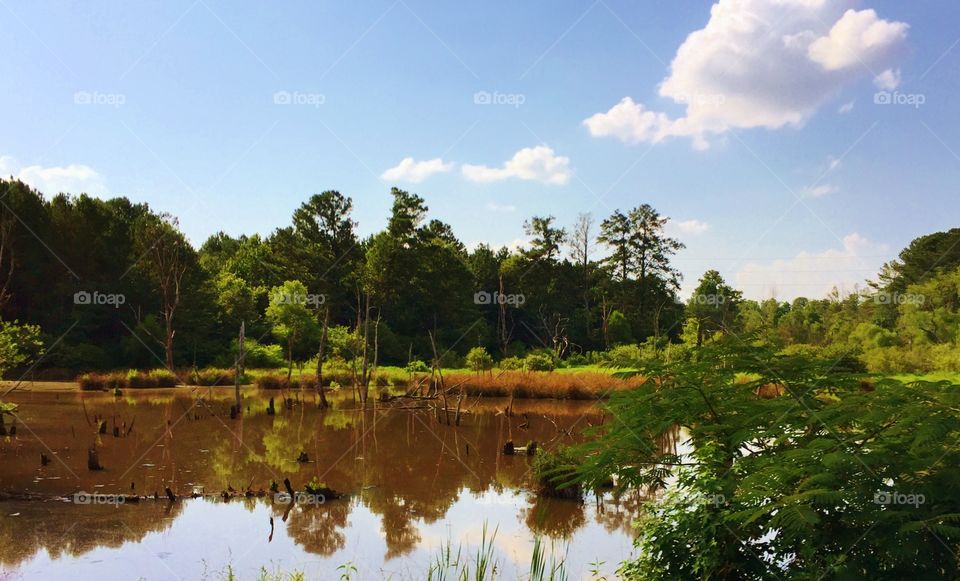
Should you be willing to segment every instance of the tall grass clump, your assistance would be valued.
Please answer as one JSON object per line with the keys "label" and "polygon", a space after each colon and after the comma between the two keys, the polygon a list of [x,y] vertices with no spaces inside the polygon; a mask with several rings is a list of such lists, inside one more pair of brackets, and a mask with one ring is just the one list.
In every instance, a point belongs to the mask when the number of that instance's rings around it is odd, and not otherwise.
{"label": "tall grass clump", "polygon": [[467,394],[473,396],[530,398],[537,399],[568,399],[583,400],[602,399],[614,392],[626,390],[641,385],[643,381],[640,377],[621,378],[598,372],[558,373],[509,371],[503,371],[491,374],[451,373],[444,374],[444,384],[449,388],[458,388],[462,386]]}
{"label": "tall grass clump", "polygon": [[92,372],[80,375],[77,379],[81,390],[90,391],[120,389],[127,387],[127,375],[121,372],[99,373]]}

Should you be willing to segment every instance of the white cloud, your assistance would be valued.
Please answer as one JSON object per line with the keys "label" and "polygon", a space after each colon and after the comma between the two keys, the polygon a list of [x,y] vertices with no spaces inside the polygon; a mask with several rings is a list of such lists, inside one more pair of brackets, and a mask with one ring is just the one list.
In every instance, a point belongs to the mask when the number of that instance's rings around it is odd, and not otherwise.
{"label": "white cloud", "polygon": [[875,11],[870,9],[860,11],[849,9],[843,15],[833,26],[827,36],[817,38],[809,44],[807,52],[811,60],[820,64],[825,70],[834,71],[865,65],[868,61],[877,62],[882,59],[905,38],[908,26],[906,23],[879,19]]}
{"label": "white cloud", "polygon": [[901,73],[899,68],[897,69],[887,69],[885,70],[874,78],[874,83],[877,88],[882,90],[893,91],[900,85],[901,79]]}
{"label": "white cloud", "polygon": [[849,101],[838,108],[838,113],[845,114],[849,113],[853,110],[855,105],[855,101]]}
{"label": "white cloud", "polygon": [[595,114],[583,122],[593,136],[613,137],[627,143],[647,142],[656,143],[670,137],[691,137],[696,148],[707,148],[706,137],[733,129],[799,127],[846,85],[870,71],[888,68],[904,42],[908,24],[880,19],[873,10],[842,10],[856,0],[718,0],[705,27],[690,34],[676,52],[667,78],[660,84],[659,94],[685,107],[685,115],[674,119],[625,97],[608,111]]}
{"label": "white cloud", "polygon": [[552,148],[543,145],[534,147],[521,149],[509,160],[504,163],[503,167],[497,168],[481,165],[463,164],[461,168],[463,176],[472,181],[483,183],[499,181],[510,178],[538,181],[543,183],[555,185],[562,185],[567,184],[572,174],[569,165],[569,158],[556,155]]}
{"label": "white cloud", "polygon": [[696,219],[673,222],[668,222],[668,227],[671,226],[673,230],[682,234],[695,235],[702,234],[709,230],[709,224]]}
{"label": "white cloud", "polygon": [[78,194],[85,193],[89,195],[101,197],[109,194],[108,190],[101,175],[91,167],[81,164],[70,164],[66,166],[48,166],[34,165],[23,167],[19,165],[15,159],[9,156],[0,156],[0,176],[7,177],[11,176],[50,196],[60,193]]}
{"label": "white cloud", "polygon": [[413,157],[406,157],[397,165],[383,172],[381,179],[388,181],[402,181],[415,183],[419,183],[423,181],[434,174],[448,172],[452,170],[455,165],[451,162],[446,163],[440,158],[416,162]]}
{"label": "white cloud", "polygon": [[508,205],[501,205],[493,202],[487,203],[487,209],[494,212],[511,213],[516,211],[516,206],[507,204]]}
{"label": "white cloud", "polygon": [[830,184],[821,184],[806,190],[807,195],[817,198],[826,196],[838,192],[839,188],[837,186]]}
{"label": "white cloud", "polygon": [[736,285],[744,291],[745,296],[757,299],[774,297],[781,300],[790,300],[799,296],[822,299],[836,286],[842,293],[852,292],[858,287],[863,289],[865,279],[876,277],[890,250],[886,245],[871,241],[854,232],[843,239],[842,248],[829,249],[819,253],[802,252],[792,259],[748,263],[735,274]]}

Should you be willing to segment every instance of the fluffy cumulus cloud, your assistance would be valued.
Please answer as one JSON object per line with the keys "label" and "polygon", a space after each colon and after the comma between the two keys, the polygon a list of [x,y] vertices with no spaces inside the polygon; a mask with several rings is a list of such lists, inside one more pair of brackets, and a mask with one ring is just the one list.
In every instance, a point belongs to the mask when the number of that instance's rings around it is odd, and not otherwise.
{"label": "fluffy cumulus cloud", "polygon": [[703,234],[709,230],[709,225],[705,222],[695,219],[673,222],[669,222],[668,225],[674,231],[681,234],[692,235]]}
{"label": "fluffy cumulus cloud", "polygon": [[896,69],[887,69],[874,78],[874,83],[878,89],[891,91],[894,90],[899,86],[901,79],[900,68]]}
{"label": "fluffy cumulus cloud", "polygon": [[825,296],[835,287],[845,294],[865,286],[865,281],[876,276],[889,253],[889,247],[854,233],[844,237],[841,248],[834,248],[818,253],[802,252],[790,259],[747,263],[735,275],[737,287],[743,289],[746,297],[758,299],[775,298],[786,301],[801,296],[816,298]]}
{"label": "fluffy cumulus cloud", "polygon": [[891,66],[904,46],[908,24],[882,19],[873,9],[852,9],[854,0],[719,0],[712,8],[707,26],[690,34],[674,55],[669,74],[659,86],[659,94],[685,107],[685,115],[674,119],[626,96],[609,110],[583,120],[592,136],[613,137],[628,143],[656,143],[670,137],[690,137],[697,148],[708,147],[707,136],[735,129],[761,127],[771,129],[802,125],[819,107],[836,96],[843,86],[876,70],[892,78],[896,74]]}
{"label": "fluffy cumulus cloud", "polygon": [[452,170],[455,165],[451,162],[445,162],[440,158],[436,158],[423,161],[416,161],[411,157],[406,157],[397,165],[383,172],[381,179],[389,181],[402,181],[406,182],[419,183],[435,174],[448,172]]}
{"label": "fluffy cumulus cloud", "polygon": [[60,193],[80,194],[84,193],[94,196],[104,196],[109,194],[108,190],[101,175],[91,167],[81,164],[71,164],[64,166],[44,166],[38,165],[22,166],[9,156],[0,156],[0,176],[18,179],[43,193],[51,196]]}
{"label": "fluffy cumulus cloud", "polygon": [[553,185],[563,185],[568,183],[572,174],[569,165],[569,158],[556,155],[553,149],[547,146],[542,145],[522,149],[500,167],[492,167],[480,165],[463,164],[461,168],[463,176],[469,180],[481,183],[486,183],[504,180],[510,178],[535,181]]}

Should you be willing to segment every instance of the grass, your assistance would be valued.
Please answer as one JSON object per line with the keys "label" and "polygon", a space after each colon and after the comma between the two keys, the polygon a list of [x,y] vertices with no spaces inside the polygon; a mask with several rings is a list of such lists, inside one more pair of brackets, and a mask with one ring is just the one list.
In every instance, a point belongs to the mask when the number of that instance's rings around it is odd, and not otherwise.
{"label": "grass", "polygon": [[941,381],[949,381],[955,384],[960,384],[960,372],[946,371],[940,371],[921,374],[897,374],[889,375],[888,377],[904,382],[923,381],[928,381],[932,382]]}
{"label": "grass", "polygon": [[604,398],[613,392],[632,388],[641,384],[645,380],[639,376],[626,379],[621,379],[604,373],[592,372],[569,373],[518,371],[506,371],[489,373],[444,373],[445,385],[449,388],[455,388],[462,385],[468,395],[473,396],[533,398],[572,399],[590,400]]}
{"label": "grass", "polygon": [[125,372],[120,371],[104,373],[87,373],[80,376],[77,380],[82,390],[107,390],[128,388],[143,388],[174,387],[179,383],[176,375],[165,369],[156,369],[149,371],[130,370]]}

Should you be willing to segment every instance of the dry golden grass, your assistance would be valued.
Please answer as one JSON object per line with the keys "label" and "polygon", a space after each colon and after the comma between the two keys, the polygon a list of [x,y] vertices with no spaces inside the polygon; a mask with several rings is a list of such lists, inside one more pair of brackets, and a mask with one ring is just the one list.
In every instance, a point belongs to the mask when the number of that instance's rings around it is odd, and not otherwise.
{"label": "dry golden grass", "polygon": [[559,374],[550,372],[512,371],[504,371],[491,374],[457,373],[444,374],[444,384],[449,389],[458,389],[462,385],[468,395],[475,396],[531,398],[575,399],[584,400],[605,398],[613,392],[637,387],[644,382],[644,378],[637,376],[627,379],[622,379],[603,373],[588,372]]}

